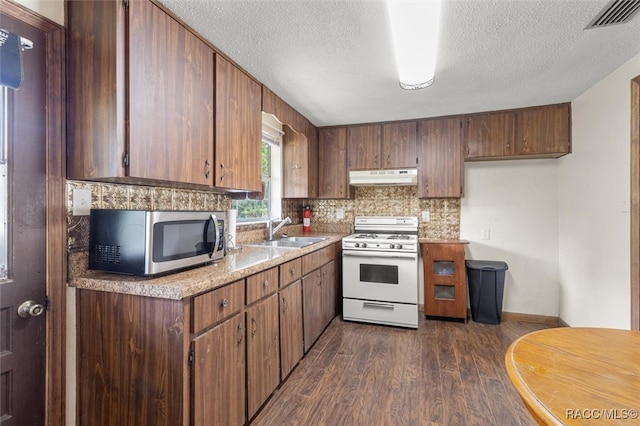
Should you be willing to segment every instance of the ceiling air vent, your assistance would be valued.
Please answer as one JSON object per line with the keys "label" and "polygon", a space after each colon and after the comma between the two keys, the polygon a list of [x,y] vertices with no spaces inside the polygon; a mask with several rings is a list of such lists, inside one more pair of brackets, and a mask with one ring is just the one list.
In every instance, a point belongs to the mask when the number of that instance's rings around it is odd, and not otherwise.
{"label": "ceiling air vent", "polygon": [[585,29],[601,28],[607,26],[625,23],[629,21],[640,9],[640,0],[612,0],[589,24]]}

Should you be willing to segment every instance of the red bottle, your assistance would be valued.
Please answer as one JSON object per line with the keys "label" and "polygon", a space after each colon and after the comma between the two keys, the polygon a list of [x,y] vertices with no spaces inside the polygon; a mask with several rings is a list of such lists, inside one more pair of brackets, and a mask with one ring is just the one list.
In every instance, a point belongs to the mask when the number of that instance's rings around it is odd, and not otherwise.
{"label": "red bottle", "polygon": [[309,204],[304,208],[303,213],[303,233],[309,233],[310,231],[311,212]]}

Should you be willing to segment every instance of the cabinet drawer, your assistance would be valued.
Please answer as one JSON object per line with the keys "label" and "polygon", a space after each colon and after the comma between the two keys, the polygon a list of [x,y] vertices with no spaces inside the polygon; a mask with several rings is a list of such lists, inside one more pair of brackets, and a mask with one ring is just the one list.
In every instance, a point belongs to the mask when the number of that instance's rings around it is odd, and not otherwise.
{"label": "cabinet drawer", "polygon": [[305,275],[325,264],[334,259],[334,245],[331,245],[310,254],[303,256],[302,261],[302,267],[303,275]]}
{"label": "cabinet drawer", "polygon": [[193,303],[194,333],[198,333],[204,329],[240,311],[244,305],[244,280],[240,280],[233,283],[204,294],[195,297]]}
{"label": "cabinet drawer", "polygon": [[250,304],[276,291],[278,287],[278,268],[277,266],[251,276],[246,279],[247,293],[247,304]]}
{"label": "cabinet drawer", "polygon": [[284,287],[284,286],[297,280],[301,277],[302,273],[302,258],[298,258],[280,265],[279,269],[280,277],[280,287]]}

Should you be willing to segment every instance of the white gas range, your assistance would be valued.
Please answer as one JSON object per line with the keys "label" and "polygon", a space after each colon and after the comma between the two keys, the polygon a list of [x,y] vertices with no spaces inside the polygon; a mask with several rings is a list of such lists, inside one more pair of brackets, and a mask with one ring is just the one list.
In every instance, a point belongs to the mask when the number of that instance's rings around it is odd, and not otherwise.
{"label": "white gas range", "polygon": [[355,220],[355,233],[342,239],[343,256],[343,319],[348,320],[414,328],[418,328],[418,257],[419,253],[418,234],[418,217],[358,216]]}

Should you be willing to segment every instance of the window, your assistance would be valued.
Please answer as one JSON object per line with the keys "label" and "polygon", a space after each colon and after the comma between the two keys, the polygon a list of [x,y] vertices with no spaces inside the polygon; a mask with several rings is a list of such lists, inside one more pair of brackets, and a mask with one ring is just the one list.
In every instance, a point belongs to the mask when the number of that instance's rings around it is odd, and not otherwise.
{"label": "window", "polygon": [[281,151],[280,146],[262,141],[262,156],[261,163],[263,188],[264,190],[263,194],[255,193],[247,193],[245,198],[233,201],[232,208],[238,210],[237,218],[238,222],[257,222],[266,221],[272,218],[281,216]]}

